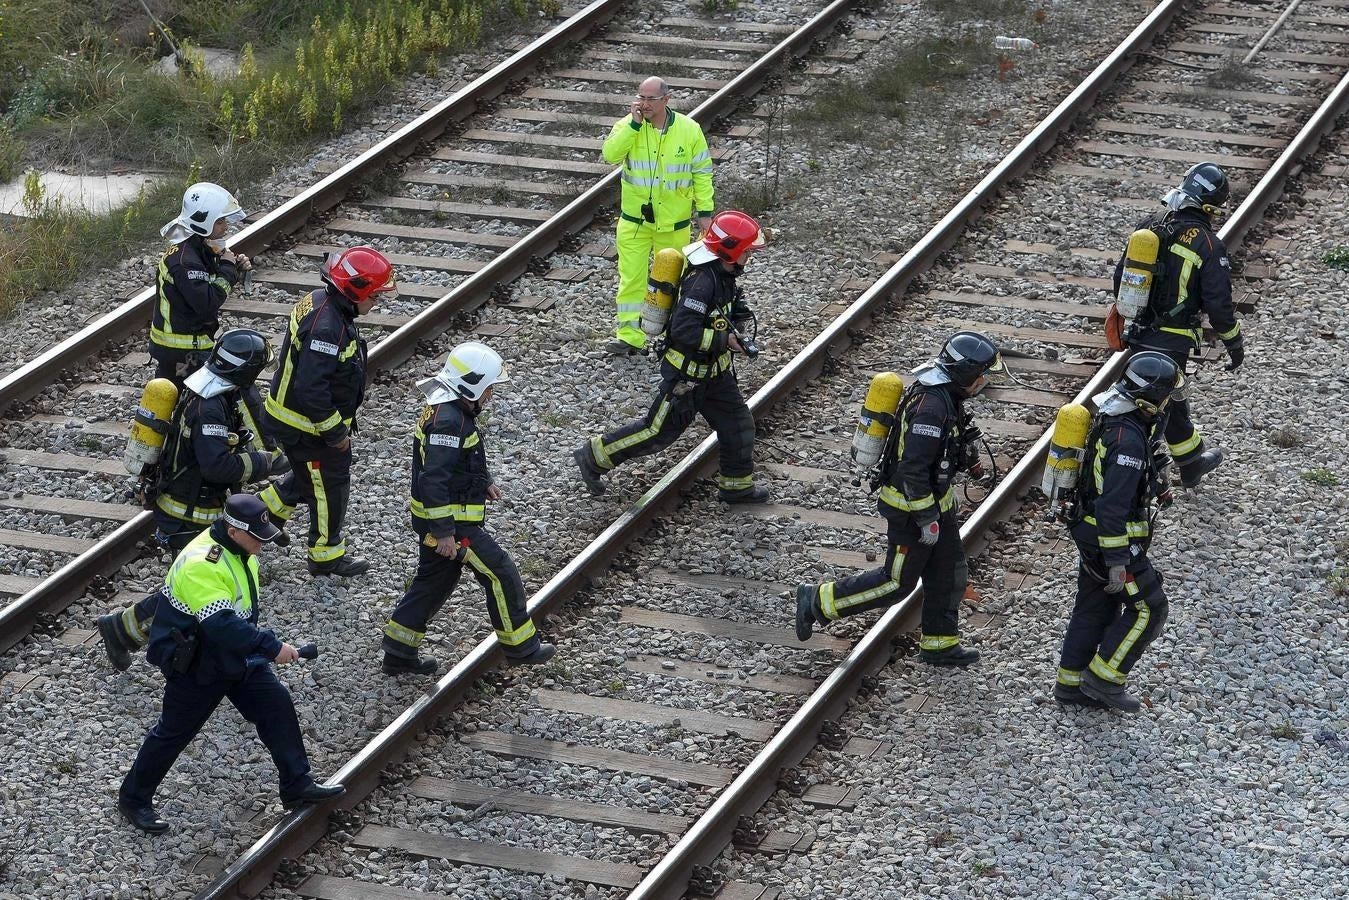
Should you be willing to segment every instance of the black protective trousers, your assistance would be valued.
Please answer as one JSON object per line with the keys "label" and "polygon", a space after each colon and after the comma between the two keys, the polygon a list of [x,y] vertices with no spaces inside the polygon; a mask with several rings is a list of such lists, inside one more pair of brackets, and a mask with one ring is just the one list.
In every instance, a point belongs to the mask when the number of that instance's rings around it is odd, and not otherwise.
{"label": "black protective trousers", "polygon": [[1116,684],[1122,684],[1147,647],[1160,633],[1168,617],[1168,602],[1163,589],[1163,578],[1153,568],[1141,545],[1132,545],[1134,553],[1126,567],[1131,580],[1126,581],[1124,590],[1113,594],[1105,592],[1108,569],[1097,546],[1078,540],[1079,560],[1077,596],[1064,636],[1058,673],[1058,683],[1073,686],[1080,685],[1082,672],[1088,668],[1098,677]]}
{"label": "black protective trousers", "polygon": [[407,658],[415,658],[430,619],[438,612],[454,590],[466,565],[485,590],[488,616],[506,655],[515,658],[529,656],[537,649],[538,641],[534,625],[527,612],[523,583],[514,561],[487,530],[477,524],[457,523],[456,538],[469,540],[469,545],[462,561],[439,555],[423,526],[417,529],[421,538],[417,571],[407,591],[395,608],[384,628],[383,649],[390,654]]}
{"label": "black protective trousers", "polygon": [[346,553],[343,526],[350,494],[351,449],[339,450],[328,446],[316,438],[307,438],[283,448],[293,467],[282,479],[258,494],[274,517],[284,522],[290,519],[298,503],[305,503],[311,510],[308,540],[308,559],[320,569],[333,565]]}
{"label": "black protective trousers", "polygon": [[590,442],[593,460],[599,469],[607,471],[630,459],[656,453],[677,440],[700,413],[718,436],[720,460],[719,486],[726,490],[742,490],[752,487],[755,423],[738,386],[734,371],[728,370],[701,382],[683,381],[675,368],[662,362],[662,382],[646,416]]}
{"label": "black protective trousers", "polygon": [[832,620],[892,605],[907,596],[921,581],[924,589],[922,612],[922,649],[939,651],[957,645],[959,632],[959,607],[968,579],[968,565],[960,538],[958,520],[953,509],[941,514],[938,541],[930,547],[919,543],[919,527],[911,515],[903,514],[887,519],[887,552],[884,566],[824,584],[818,588],[817,610],[827,619]]}
{"label": "black protective trousers", "polygon": [[[1202,436],[1192,421],[1189,399],[1172,399],[1165,411],[1166,418],[1163,432],[1174,462],[1180,469],[1199,461],[1199,456],[1206,449]],[[1189,355],[1187,351],[1173,351],[1159,350],[1176,364],[1181,372],[1185,373]]]}

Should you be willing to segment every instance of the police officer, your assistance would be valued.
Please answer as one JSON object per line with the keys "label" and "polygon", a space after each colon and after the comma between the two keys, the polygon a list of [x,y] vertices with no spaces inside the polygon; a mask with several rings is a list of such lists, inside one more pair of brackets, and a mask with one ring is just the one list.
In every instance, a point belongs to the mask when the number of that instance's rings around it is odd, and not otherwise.
{"label": "police officer", "polygon": [[969,573],[957,521],[954,476],[961,471],[978,474],[978,433],[963,404],[985,386],[988,373],[1003,370],[999,349],[985,334],[963,330],[949,337],[935,360],[915,371],[915,379],[903,394],[890,439],[882,455],[878,509],[887,522],[887,555],[882,567],[821,585],[799,584],[796,594],[796,634],[801,641],[810,639],[815,625],[893,604],[907,596],[922,579],[924,589],[919,659],[933,665],[965,667],[977,661],[979,653],[960,644],[958,615]]}
{"label": "police officer", "polygon": [[366,378],[366,343],[357,330],[356,317],[369,313],[379,299],[397,295],[392,266],[384,255],[371,247],[354,247],[324,261],[321,274],[325,287],[306,295],[295,306],[282,347],[280,368],[274,377],[265,406],[266,427],[280,443],[295,469],[279,483],[266,489],[259,495],[279,523],[289,521],[298,502],[309,504],[311,513],[308,541],[308,567],[311,574],[348,577],[368,572],[369,562],[348,556],[342,530],[350,492],[351,440],[357,410],[363,400]]}
{"label": "police officer", "polygon": [[1159,444],[1167,406],[1174,403],[1185,381],[1180,366],[1166,354],[1144,351],[1131,357],[1121,378],[1112,389],[1093,398],[1098,412],[1088,437],[1076,507],[1069,519],[1070,531],[1079,551],[1077,595],[1064,638],[1054,695],[1060,703],[1090,706],[1108,706],[1128,712],[1137,712],[1141,703],[1125,691],[1126,676],[1166,622],[1168,606],[1160,574],[1154,570],[1146,553],[1151,540],[1151,504],[1156,497],[1166,501],[1167,477]]}
{"label": "police officer", "polygon": [[176,759],[198,733],[222,699],[228,698],[245,719],[252,723],[271,754],[280,776],[280,796],[287,808],[326,800],[344,793],[343,785],[318,786],[312,778],[292,698],[269,664],[285,665],[299,659],[298,649],[258,626],[258,551],[278,533],[264,505],[255,497],[236,493],[227,500],[220,519],[186,546],[170,568],[164,598],[154,618],[147,658],[162,669],[166,679],[161,716],[146,737],[118,794],[118,809],[137,828],[156,835],[169,829],[153,808],[153,796]]}
{"label": "police officer", "polygon": [[155,376],[172,380],[181,389],[184,378],[202,365],[214,344],[219,311],[246,270],[252,267],[248,257],[225,248],[226,237],[246,216],[234,196],[217,184],[202,182],[189,186],[184,194],[180,214],[160,231],[173,243],[159,261],[157,281],[158,299],[152,311],[149,354],[156,363]]}
{"label": "police officer", "polygon": [[616,336],[605,345],[608,352],[621,355],[640,352],[646,345],[646,335],[638,325],[652,253],[665,248],[682,249],[690,240],[690,221],[696,216],[702,231],[709,226],[714,208],[711,157],[704,134],[696,122],[668,108],[672,89],[658,76],[643,80],[627,115],[616,122],[601,149],[607,163],[621,166],[621,210],[615,231],[619,274]]}
{"label": "police officer", "polygon": [[[158,541],[177,553],[220,517],[227,495],[240,486],[288,471],[291,465],[283,453],[265,448],[256,433],[246,398],[260,372],[273,362],[273,352],[266,338],[252,329],[233,329],[220,336],[204,366],[185,378],[183,394],[176,406],[161,457],[154,507]],[[118,613],[100,616],[98,624],[106,652],[115,668],[125,670],[131,663],[130,653],[145,645],[150,621],[159,602],[159,590]]]}
{"label": "police officer", "polygon": [[484,445],[475,420],[498,384],[509,381],[500,356],[482,342],[466,342],[452,348],[440,373],[417,384],[428,400],[414,431],[411,490],[412,525],[419,539],[419,558],[416,576],[384,626],[382,671],[387,674],[432,674],[438,667],[435,658],[417,655],[428,623],[454,589],[466,564],[486,591],[488,614],[509,664],[545,663],[555,652],[554,645],[540,641],[527,611],[522,581],[514,561],[484,527],[486,502],[502,496],[488,469]]}
{"label": "police officer", "polygon": [[673,443],[700,412],[718,435],[720,455],[719,498],[727,503],[754,503],[768,500],[767,488],[754,484],[752,455],[755,432],[754,420],[741,394],[732,363],[732,353],[746,353],[745,339],[738,334],[754,317],[735,282],[751,254],[766,243],[756,220],[739,211],[724,211],[713,218],[701,241],[685,249],[689,267],[680,284],[680,294],[667,325],[668,346],[661,361],[661,385],[645,417],[603,436],[593,438],[573,452],[582,480],[593,495],[606,490],[600,476],[628,459],[653,454]]}
{"label": "police officer", "polygon": [[[1230,264],[1226,248],[1214,230],[1214,217],[1220,214],[1230,195],[1227,176],[1216,164],[1204,162],[1191,167],[1178,186],[1162,198],[1168,210],[1141,221],[1139,228],[1153,228],[1162,234],[1159,283],[1140,319],[1125,332],[1125,341],[1133,351],[1150,350],[1164,353],[1174,361],[1183,375],[1190,351],[1198,349],[1202,340],[1201,313],[1207,314],[1210,324],[1225,345],[1229,356],[1228,371],[1236,370],[1244,360],[1244,339],[1232,299]],[[1164,429],[1170,452],[1178,468],[1184,488],[1197,487],[1203,475],[1218,467],[1224,456],[1220,449],[1209,449],[1192,421],[1188,400],[1181,397],[1172,403]],[[1113,277],[1118,292],[1124,261],[1122,253]]]}

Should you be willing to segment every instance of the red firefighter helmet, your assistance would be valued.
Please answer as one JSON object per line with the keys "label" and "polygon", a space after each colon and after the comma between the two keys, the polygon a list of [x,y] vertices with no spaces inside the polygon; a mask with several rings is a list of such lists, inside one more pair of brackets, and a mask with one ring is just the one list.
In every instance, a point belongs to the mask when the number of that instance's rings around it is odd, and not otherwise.
{"label": "red firefighter helmet", "polygon": [[765,246],[764,235],[757,221],[746,213],[729,209],[715,215],[703,237],[703,242],[706,247],[722,259],[733,264],[740,263],[747,251]]}
{"label": "red firefighter helmet", "polygon": [[363,303],[380,294],[397,291],[391,262],[379,251],[367,246],[359,246],[344,250],[327,258],[322,265],[321,275],[324,282],[354,302]]}

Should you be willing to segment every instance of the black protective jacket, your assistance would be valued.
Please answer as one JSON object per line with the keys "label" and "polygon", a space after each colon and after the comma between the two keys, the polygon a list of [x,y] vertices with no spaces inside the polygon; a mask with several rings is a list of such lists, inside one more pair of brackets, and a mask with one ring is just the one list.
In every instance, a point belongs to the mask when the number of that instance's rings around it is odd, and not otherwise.
{"label": "black protective jacket", "polygon": [[741,289],[736,285],[736,275],[726,269],[720,259],[691,267],[681,281],[679,301],[674,306],[668,328],[668,347],[663,359],[690,380],[704,380],[730,368],[729,341],[731,332],[753,316],[743,298]]}
{"label": "black protective jacket", "polygon": [[353,429],[355,415],[365,395],[367,346],[356,325],[356,309],[350,301],[334,291],[321,288],[302,298],[294,308],[280,354],[280,364],[265,404],[270,432],[285,446],[310,437],[336,447]]}
{"label": "black protective jacket", "polygon": [[455,534],[457,523],[481,524],[484,520],[487,489],[494,482],[487,466],[484,445],[476,424],[476,411],[465,401],[456,400],[424,407],[414,431],[411,486],[411,509],[414,525],[419,534],[441,538]]}
{"label": "black protective jacket", "polygon": [[[1228,346],[1241,340],[1240,324],[1236,318],[1232,294],[1230,264],[1226,248],[1213,230],[1209,216],[1198,209],[1187,208],[1168,218],[1167,214],[1153,215],[1139,223],[1139,228],[1155,228],[1174,237],[1169,246],[1163,241],[1161,262],[1165,263],[1159,286],[1154,292],[1148,308],[1125,336],[1133,349],[1151,349],[1184,355],[1202,341],[1201,312],[1206,314],[1214,331]],[[1125,256],[1122,252],[1114,274],[1114,288],[1118,291]]]}
{"label": "black protective jacket", "polygon": [[909,515],[920,525],[935,521],[944,513],[954,509],[955,499],[953,481],[957,472],[968,468],[973,459],[966,437],[970,424],[965,412],[963,392],[953,384],[925,385],[916,381],[906,389],[884,460],[878,508],[888,519]]}
{"label": "black protective jacket", "polygon": [[1092,427],[1080,477],[1078,519],[1072,527],[1073,538],[1086,550],[1099,553],[1107,566],[1124,565],[1131,559],[1130,543],[1136,543],[1145,548],[1150,542],[1150,505],[1163,483],[1154,448],[1160,431],[1137,411],[1120,415],[1100,417]]}
{"label": "black protective jacket", "polygon": [[[272,454],[246,442],[245,392],[235,389],[206,399],[187,390],[175,411],[174,420],[162,454],[160,488],[155,506],[172,517],[206,527],[221,514],[226,497],[240,485],[264,479],[269,473]],[[231,435],[235,436],[235,445],[231,444]]]}
{"label": "black protective jacket", "polygon": [[209,349],[219,325],[218,314],[240,277],[235,263],[224,260],[199,237],[193,236],[169,248],[161,258],[158,269],[158,298],[152,313],[150,350],[188,351]]}

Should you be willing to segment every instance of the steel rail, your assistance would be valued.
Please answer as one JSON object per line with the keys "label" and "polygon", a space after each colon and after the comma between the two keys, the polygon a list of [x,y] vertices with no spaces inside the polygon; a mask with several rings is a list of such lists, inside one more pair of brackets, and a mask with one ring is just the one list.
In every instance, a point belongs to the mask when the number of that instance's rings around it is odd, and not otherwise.
{"label": "steel rail", "polygon": [[[283,859],[314,844],[326,831],[326,815],[333,807],[351,808],[378,785],[380,771],[403,756],[414,737],[451,709],[480,680],[503,663],[497,639],[488,636],[438,680],[437,684],[397,717],[328,780],[346,785],[347,793],[336,802],[291,812],[261,837],[197,895],[199,900],[256,896],[268,883]],[[612,523],[531,598],[527,608],[534,619],[561,605],[607,568],[611,560],[647,528],[658,513],[674,505],[710,459],[716,440],[713,434]],[[730,111],[746,91],[756,88],[791,55],[801,54],[836,23],[857,0],[836,0],[688,115],[706,121]],[[412,353],[424,333],[410,332],[396,344],[389,343],[398,333],[414,327],[437,333],[446,329],[446,305],[457,291],[468,289],[462,284],[373,349],[371,359],[388,345],[378,364],[388,368]],[[599,197],[601,188],[617,186],[617,169],[541,226],[558,228],[578,214],[583,200]],[[489,281],[488,275],[477,282],[476,291]],[[474,275],[486,273],[495,262]]]}
{"label": "steel rail", "polygon": [[[565,43],[580,39],[617,13],[624,0],[596,0],[354,159],[250,225],[229,240],[229,247],[254,254],[279,237],[301,228],[312,215],[339,204],[354,183],[411,154],[419,143],[436,138],[453,124],[475,113],[482,103],[499,95],[513,82],[531,73],[550,52]],[[27,400],[49,385],[54,375],[100,352],[110,342],[124,338],[146,327],[157,289],[145,288],[113,310],[0,379],[0,413],[14,403]]]}
{"label": "steel rail", "polygon": [[[738,817],[755,813],[775,791],[779,773],[801,761],[814,748],[821,725],[842,713],[857,692],[863,677],[888,665],[893,639],[917,627],[921,610],[921,588],[885,612],[813,694],[629,896],[629,900],[683,897],[694,867],[710,863],[729,845]],[[1347,74],[1218,232],[1230,251],[1238,246],[1280,194],[1285,183],[1333,128],[1336,118],[1349,110],[1349,78]],[[1043,434],[960,528],[963,546],[977,546],[991,525],[1018,503],[1041,473],[1053,429]],[[1114,353],[1072,401],[1090,406],[1091,398],[1119,379],[1129,352]],[[897,270],[917,265],[921,242],[882,279],[892,285],[905,277]],[[848,318],[883,295],[884,291],[878,282],[843,317]],[[755,401],[768,394],[771,383],[756,394]],[[1152,15],[1168,15],[1160,5]],[[940,225],[924,239],[933,238]]]}
{"label": "steel rail", "polygon": [[[371,370],[393,369],[415,352],[418,342],[446,331],[454,315],[485,301],[498,285],[508,283],[524,272],[534,258],[550,253],[565,235],[584,229],[617,187],[620,173],[617,167],[548,220],[375,345],[368,356]],[[794,56],[802,55],[834,26],[857,0],[836,0],[688,114],[697,121],[709,122],[732,111],[738,102],[759,89],[765,80]],[[39,613],[73,601],[99,571],[92,565],[67,566],[0,612],[0,653],[12,646],[29,633]],[[438,134],[453,117],[462,118],[523,72],[509,67],[522,54],[538,55],[543,37],[391,137],[388,142],[421,141]],[[263,233],[263,224],[281,220],[306,219],[310,213],[338,203],[350,180],[388,162],[396,148],[391,145],[377,163],[371,161],[377,146],[237,236],[231,243],[237,246],[248,240],[247,249],[286,229]],[[136,543],[148,537],[154,524],[150,515],[134,518],[137,528],[120,528],[80,556],[76,562],[120,559],[119,564],[134,555]],[[29,369],[50,356],[54,360],[63,346],[89,347],[97,340],[80,337],[98,326],[88,328],[0,383],[0,411],[11,401],[25,398],[40,389]],[[573,34],[595,23],[584,17],[607,4],[598,1],[548,35]],[[84,349],[68,349],[67,363],[88,354]],[[420,124],[439,111],[438,130]],[[127,315],[125,306],[106,318]],[[153,289],[138,295],[153,299]],[[148,299],[139,315],[148,314]]]}

